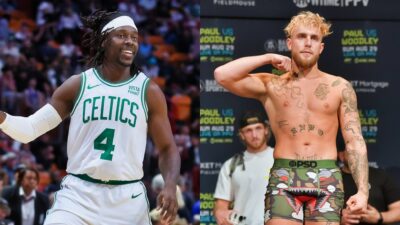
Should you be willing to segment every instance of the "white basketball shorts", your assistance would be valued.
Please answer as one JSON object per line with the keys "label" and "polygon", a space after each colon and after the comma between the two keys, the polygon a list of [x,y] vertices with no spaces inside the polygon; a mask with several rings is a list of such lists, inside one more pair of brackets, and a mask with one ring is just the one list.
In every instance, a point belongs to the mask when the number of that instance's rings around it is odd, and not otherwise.
{"label": "white basketball shorts", "polygon": [[149,215],[149,205],[145,185],[140,181],[133,183],[118,185],[99,184],[83,180],[72,175],[67,175],[61,183],[61,190],[56,192],[53,205],[48,211],[44,225],[106,225],[116,224],[114,225],[147,225],[152,224]]}

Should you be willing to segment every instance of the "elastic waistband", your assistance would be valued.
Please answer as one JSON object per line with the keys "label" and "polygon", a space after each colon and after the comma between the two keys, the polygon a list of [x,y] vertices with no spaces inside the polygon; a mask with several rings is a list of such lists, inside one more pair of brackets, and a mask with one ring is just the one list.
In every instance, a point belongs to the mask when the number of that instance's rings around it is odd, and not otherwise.
{"label": "elastic waistband", "polygon": [[294,168],[318,168],[316,169],[325,168],[336,168],[338,167],[337,162],[336,160],[302,160],[282,159],[276,159],[275,158],[273,167]]}
{"label": "elastic waistband", "polygon": [[139,180],[133,180],[127,181],[117,180],[113,180],[105,181],[97,179],[91,177],[86,174],[75,174],[69,173],[69,174],[79,178],[86,181],[94,183],[104,184],[111,185],[120,185],[134,183],[141,181]]}

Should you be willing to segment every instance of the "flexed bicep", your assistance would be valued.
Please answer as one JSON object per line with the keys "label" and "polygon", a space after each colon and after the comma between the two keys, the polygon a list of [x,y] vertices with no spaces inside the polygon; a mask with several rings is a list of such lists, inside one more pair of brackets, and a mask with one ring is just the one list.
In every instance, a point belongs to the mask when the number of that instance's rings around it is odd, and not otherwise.
{"label": "flexed bicep", "polygon": [[[279,68],[286,69],[290,66],[290,60],[288,57],[275,54],[263,54],[265,55],[252,56],[244,57],[234,60],[223,65],[215,69],[214,74],[215,79],[220,85],[228,90],[234,94],[244,97],[260,99],[260,98],[267,93],[267,89],[264,80],[259,78],[261,76],[254,76],[251,72],[260,67],[265,65],[270,64]],[[263,73],[267,75],[269,73]]]}

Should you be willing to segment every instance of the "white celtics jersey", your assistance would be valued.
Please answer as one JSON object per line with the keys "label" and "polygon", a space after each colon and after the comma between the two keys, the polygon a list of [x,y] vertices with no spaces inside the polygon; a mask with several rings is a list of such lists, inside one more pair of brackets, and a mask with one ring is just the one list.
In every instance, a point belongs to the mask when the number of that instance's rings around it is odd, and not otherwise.
{"label": "white celtics jersey", "polygon": [[148,110],[146,102],[146,90],[150,79],[141,72],[127,81],[119,83],[110,83],[101,78],[99,73],[96,69],[92,68],[82,73],[81,87],[79,95],[72,110],[67,149],[68,157],[67,172],[74,174],[86,174],[92,178],[104,181],[114,180],[125,181],[141,179],[143,175],[142,163],[144,158],[147,136],[147,128]]}

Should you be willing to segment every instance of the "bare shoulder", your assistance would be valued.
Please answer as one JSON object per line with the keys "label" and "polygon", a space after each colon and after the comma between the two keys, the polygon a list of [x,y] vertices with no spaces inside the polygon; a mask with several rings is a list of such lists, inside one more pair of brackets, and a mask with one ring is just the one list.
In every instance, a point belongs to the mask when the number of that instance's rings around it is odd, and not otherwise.
{"label": "bare shoulder", "polygon": [[340,76],[338,76],[327,74],[327,78],[333,91],[345,102],[348,101],[354,101],[356,98],[356,94],[352,86],[351,82],[347,80]]}
{"label": "bare shoulder", "polygon": [[331,88],[335,89],[342,90],[342,89],[350,86],[351,88],[351,83],[347,80],[340,76],[328,74],[326,74],[326,76],[327,80],[331,87]]}

